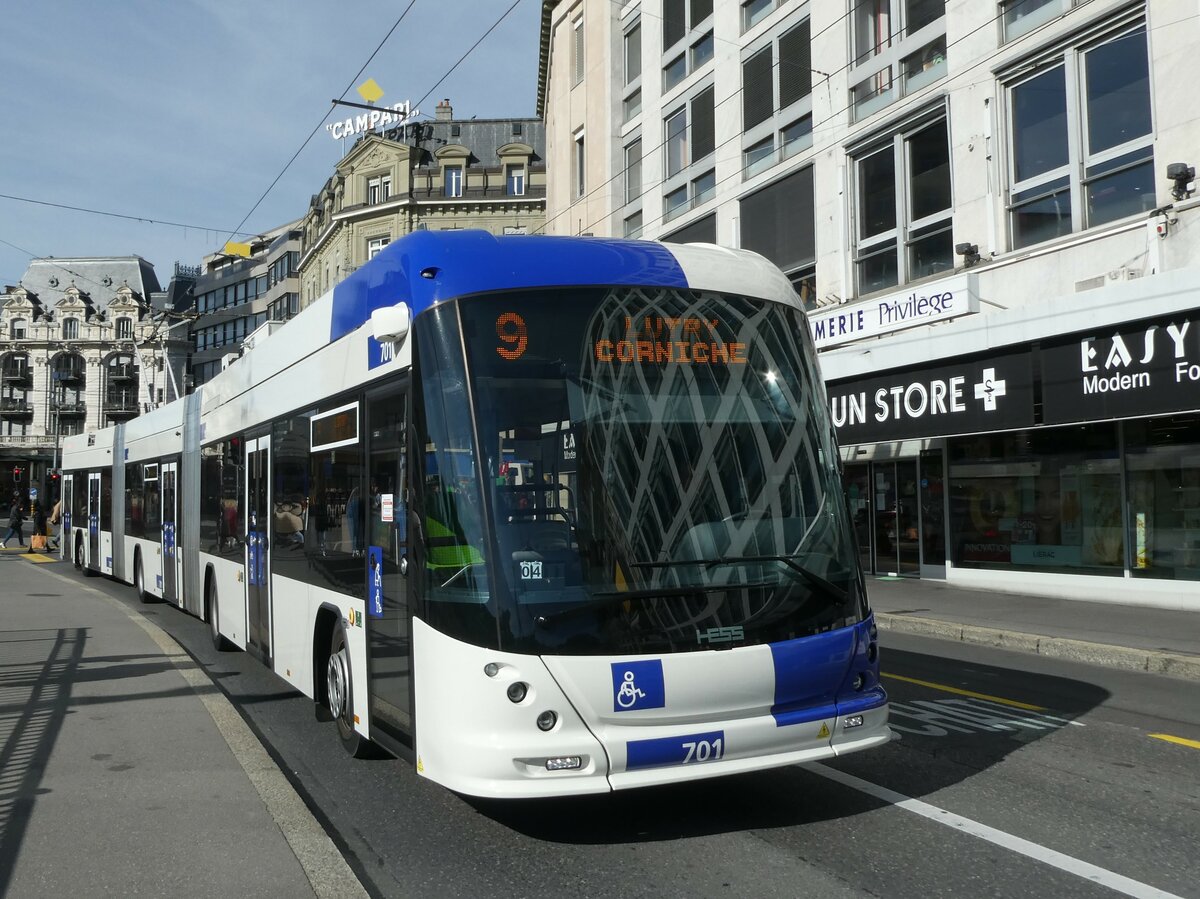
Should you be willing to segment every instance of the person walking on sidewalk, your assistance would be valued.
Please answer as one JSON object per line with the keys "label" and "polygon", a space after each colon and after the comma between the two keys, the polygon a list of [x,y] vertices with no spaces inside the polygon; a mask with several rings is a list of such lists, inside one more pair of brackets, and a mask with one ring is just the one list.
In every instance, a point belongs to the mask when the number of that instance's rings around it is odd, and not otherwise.
{"label": "person walking on sidewalk", "polygon": [[25,546],[23,538],[22,526],[24,519],[19,501],[15,498],[10,507],[9,527],[9,531],[0,543],[0,548],[7,548],[7,543],[15,534],[21,546]]}
{"label": "person walking on sidewalk", "polygon": [[52,549],[58,550],[61,544],[62,502],[60,498],[55,504],[52,509],[49,520],[50,525],[56,530],[53,536]]}
{"label": "person walking on sidewalk", "polygon": [[44,552],[47,544],[47,516],[41,503],[36,501],[32,505],[31,513],[34,524],[34,528],[29,547],[26,553]]}

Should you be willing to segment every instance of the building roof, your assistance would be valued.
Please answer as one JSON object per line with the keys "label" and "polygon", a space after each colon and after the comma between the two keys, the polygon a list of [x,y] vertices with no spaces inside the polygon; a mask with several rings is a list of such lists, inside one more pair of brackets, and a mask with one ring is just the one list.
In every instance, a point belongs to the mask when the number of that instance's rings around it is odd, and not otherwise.
{"label": "building roof", "polygon": [[102,309],[116,297],[116,292],[125,284],[149,304],[151,295],[162,290],[152,265],[140,256],[119,257],[67,258],[46,257],[32,260],[21,281],[21,286],[37,296],[44,309],[53,306],[72,285],[90,298],[95,308]]}
{"label": "building roof", "polygon": [[546,94],[548,89],[549,71],[549,60],[551,33],[552,15],[554,9],[558,4],[559,0],[543,0],[540,27],[540,33],[536,113],[539,118],[544,119],[545,113]]}

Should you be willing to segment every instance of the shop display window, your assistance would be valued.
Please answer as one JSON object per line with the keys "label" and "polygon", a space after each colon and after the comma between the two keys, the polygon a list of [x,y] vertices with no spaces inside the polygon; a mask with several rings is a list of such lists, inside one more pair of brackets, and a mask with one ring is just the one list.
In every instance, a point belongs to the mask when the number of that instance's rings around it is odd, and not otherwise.
{"label": "shop display window", "polygon": [[1121,474],[1116,423],[1103,423],[1074,427],[980,435],[949,439],[952,559],[955,565],[968,568],[1121,575],[1125,567],[1125,529],[1122,523]]}
{"label": "shop display window", "polygon": [[1132,576],[1186,580],[1200,580],[1200,415],[1125,422],[1126,475],[1128,495],[1127,539],[1131,548],[1130,568]]}

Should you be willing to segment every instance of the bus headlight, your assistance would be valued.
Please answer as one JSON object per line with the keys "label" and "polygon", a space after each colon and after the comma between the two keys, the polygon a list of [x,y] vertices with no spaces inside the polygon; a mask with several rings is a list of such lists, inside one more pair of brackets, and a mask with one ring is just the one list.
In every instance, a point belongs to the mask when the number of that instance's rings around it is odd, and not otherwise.
{"label": "bus headlight", "polygon": [[546,770],[551,771],[578,769],[582,767],[582,756],[569,756],[565,757],[548,758],[545,764]]}
{"label": "bus headlight", "polygon": [[483,670],[484,670],[485,675],[491,678],[496,677],[501,667],[495,662],[486,664]]}
{"label": "bus headlight", "polygon": [[509,685],[507,689],[507,695],[511,702],[516,703],[521,703],[526,698],[528,691],[528,685],[523,682],[517,681]]}
{"label": "bus headlight", "polygon": [[546,710],[539,715],[536,722],[539,729],[545,732],[552,730],[556,724],[558,719],[557,713],[551,710]]}

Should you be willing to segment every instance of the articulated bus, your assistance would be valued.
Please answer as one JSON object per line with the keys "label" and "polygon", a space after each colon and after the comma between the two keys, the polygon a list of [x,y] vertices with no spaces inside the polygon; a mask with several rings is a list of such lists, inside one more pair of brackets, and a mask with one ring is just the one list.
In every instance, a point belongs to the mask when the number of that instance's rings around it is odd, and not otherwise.
{"label": "articulated bus", "polygon": [[879,681],[877,639],[839,476],[839,456],[806,319],[786,277],[756,254],[711,246],[461,232],[411,234],[397,241],[191,395],[118,426],[67,438],[64,455],[67,524],[63,549],[81,570],[131,583],[144,600],[168,601],[208,622],[214,646],[247,651],[313,701],[355,756],[383,748],[412,761],[418,773],[462,794],[490,797],[538,797],[602,792],[784,766],[876,747],[889,741],[887,697]]}

